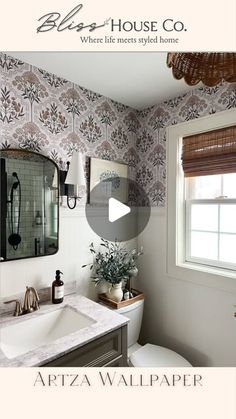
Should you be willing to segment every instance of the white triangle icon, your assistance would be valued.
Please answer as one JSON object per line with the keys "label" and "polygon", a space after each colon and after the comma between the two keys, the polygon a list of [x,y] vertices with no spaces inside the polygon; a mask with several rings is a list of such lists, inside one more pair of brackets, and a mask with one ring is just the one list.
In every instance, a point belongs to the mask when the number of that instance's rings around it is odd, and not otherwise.
{"label": "white triangle icon", "polygon": [[109,222],[113,222],[121,218],[131,212],[131,208],[126,205],[122,203],[114,198],[110,198],[109,201]]}

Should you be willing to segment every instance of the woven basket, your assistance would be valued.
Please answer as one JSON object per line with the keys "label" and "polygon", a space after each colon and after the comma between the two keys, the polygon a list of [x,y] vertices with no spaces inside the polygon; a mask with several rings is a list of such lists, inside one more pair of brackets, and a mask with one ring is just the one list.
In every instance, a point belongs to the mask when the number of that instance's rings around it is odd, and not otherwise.
{"label": "woven basket", "polygon": [[178,80],[183,78],[188,85],[195,85],[200,82],[202,82],[207,86],[212,87],[224,80],[231,83],[236,82],[236,53],[168,53],[167,58],[167,66],[172,69],[173,76]]}

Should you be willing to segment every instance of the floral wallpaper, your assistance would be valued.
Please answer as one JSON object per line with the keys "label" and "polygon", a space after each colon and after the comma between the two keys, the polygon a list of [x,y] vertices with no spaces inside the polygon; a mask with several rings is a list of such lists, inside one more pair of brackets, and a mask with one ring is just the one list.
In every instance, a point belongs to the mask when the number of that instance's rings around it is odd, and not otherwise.
{"label": "floral wallpaper", "polygon": [[128,107],[89,90],[81,87],[55,75],[27,64],[1,52],[0,57],[0,148],[6,148],[13,147],[26,149],[45,154],[57,163],[61,169],[65,169],[67,161],[71,158],[73,151],[82,151],[85,155],[123,162],[130,165],[129,176],[135,180],[138,157],[135,148],[135,134],[140,124],[137,118],[136,111]]}
{"label": "floral wallpaper", "polygon": [[236,107],[236,84],[221,83],[215,87],[211,88],[206,87],[196,88],[186,94],[167,100],[162,103],[137,113],[140,125],[137,131],[136,148],[139,158],[136,175],[137,181],[141,183],[149,198],[152,206],[165,206],[166,178],[166,128],[169,126]]}
{"label": "floral wallpaper", "polygon": [[[165,206],[166,158],[166,127],[175,124],[231,108],[236,107],[236,85],[223,83],[213,88],[198,88],[184,95],[173,98],[153,107],[140,111],[131,108],[68,81],[44,70],[35,67],[0,52],[0,148],[7,148],[11,147],[27,149],[45,154],[57,163],[61,169],[65,169],[66,163],[72,155],[73,151],[82,151],[85,155],[123,162],[129,165],[129,173],[131,178],[137,180],[146,191],[152,206]],[[148,204],[144,199],[142,205]],[[88,173],[88,165],[86,161],[86,169]]]}

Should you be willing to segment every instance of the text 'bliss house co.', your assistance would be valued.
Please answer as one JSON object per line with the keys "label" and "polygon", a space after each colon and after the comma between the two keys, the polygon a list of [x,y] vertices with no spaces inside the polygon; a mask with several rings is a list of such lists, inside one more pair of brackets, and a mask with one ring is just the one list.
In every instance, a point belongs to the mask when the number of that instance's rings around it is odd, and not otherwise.
{"label": "text 'bliss house co.'", "polygon": [[187,30],[184,23],[180,20],[170,17],[166,18],[161,21],[155,20],[136,21],[107,18],[102,22],[97,23],[95,20],[91,22],[85,22],[81,21],[80,16],[81,11],[83,8],[83,4],[79,4],[64,16],[59,12],[55,11],[47,13],[40,17],[37,21],[41,23],[37,28],[37,33],[41,33],[48,32],[55,29],[58,32],[69,31],[80,32],[86,29],[90,32],[92,32],[107,25],[113,35],[116,32],[122,33],[139,32],[150,33],[152,34],[162,30],[168,33],[179,33]]}

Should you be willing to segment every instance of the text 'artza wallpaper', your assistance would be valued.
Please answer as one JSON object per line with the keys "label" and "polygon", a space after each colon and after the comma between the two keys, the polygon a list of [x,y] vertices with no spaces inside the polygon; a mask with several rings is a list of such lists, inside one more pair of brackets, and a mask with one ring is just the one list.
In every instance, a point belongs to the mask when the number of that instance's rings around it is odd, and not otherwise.
{"label": "text 'artza wallpaper'", "polygon": [[0,57],[0,144],[1,148],[21,148],[39,152],[49,157],[57,163],[61,169],[65,169],[66,163],[70,159],[73,152],[79,150],[87,156],[123,162],[129,165],[129,174],[132,179],[136,179],[146,191],[152,206],[165,206],[166,156],[166,130],[168,126],[225,110],[236,107],[236,85],[223,83],[213,88],[198,88],[184,95],[166,101],[160,104],[142,111],[138,111],[68,81],[62,78],[2,53]]}

